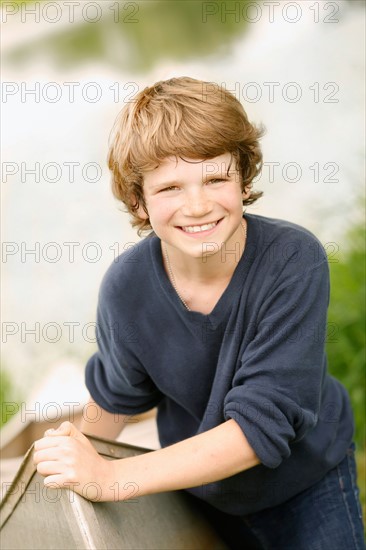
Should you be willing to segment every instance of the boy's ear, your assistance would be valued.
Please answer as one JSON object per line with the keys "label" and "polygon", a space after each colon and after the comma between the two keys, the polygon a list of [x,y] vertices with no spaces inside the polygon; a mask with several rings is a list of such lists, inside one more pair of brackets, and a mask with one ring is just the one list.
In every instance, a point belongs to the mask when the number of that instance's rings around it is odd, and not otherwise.
{"label": "boy's ear", "polygon": [[251,191],[251,187],[249,186],[247,186],[247,188],[246,186],[242,192],[242,199],[245,200],[250,196]]}
{"label": "boy's ear", "polygon": [[[135,211],[136,213],[140,218],[145,220],[149,218],[148,214],[141,203],[141,201],[139,201],[139,204]],[[137,203],[138,202],[135,194],[131,194],[131,203],[136,205]]]}
{"label": "boy's ear", "polygon": [[145,220],[149,218],[149,216],[148,214],[145,210],[141,204],[139,204],[139,206],[137,210],[136,211],[138,215],[140,218]]}

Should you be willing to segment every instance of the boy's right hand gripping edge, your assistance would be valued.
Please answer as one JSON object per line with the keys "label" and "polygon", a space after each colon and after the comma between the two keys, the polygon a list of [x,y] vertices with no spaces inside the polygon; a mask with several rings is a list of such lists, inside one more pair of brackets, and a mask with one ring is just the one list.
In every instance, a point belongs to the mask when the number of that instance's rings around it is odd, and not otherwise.
{"label": "boy's right hand gripping edge", "polygon": [[47,430],[43,438],[35,442],[33,459],[39,473],[45,477],[44,482],[45,486],[56,488],[69,488],[90,500],[99,501],[111,500],[110,487],[114,484],[113,473],[113,461],[108,461],[100,456],[86,437],[70,422],[66,421],[61,424],[59,428]]}

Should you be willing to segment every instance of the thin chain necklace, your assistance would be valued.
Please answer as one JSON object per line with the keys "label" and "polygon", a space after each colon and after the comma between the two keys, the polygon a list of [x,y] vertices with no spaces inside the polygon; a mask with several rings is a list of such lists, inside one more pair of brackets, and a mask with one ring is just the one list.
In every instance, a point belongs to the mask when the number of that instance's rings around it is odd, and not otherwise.
{"label": "thin chain necklace", "polygon": [[[173,273],[166,245],[164,243],[164,253],[167,267],[172,285],[176,293],[185,307],[188,311],[191,311],[190,307],[188,306],[186,302],[181,295],[177,287],[176,281]],[[247,233],[246,224],[242,221],[240,225],[243,233],[243,238],[244,242],[243,246],[245,247]]]}

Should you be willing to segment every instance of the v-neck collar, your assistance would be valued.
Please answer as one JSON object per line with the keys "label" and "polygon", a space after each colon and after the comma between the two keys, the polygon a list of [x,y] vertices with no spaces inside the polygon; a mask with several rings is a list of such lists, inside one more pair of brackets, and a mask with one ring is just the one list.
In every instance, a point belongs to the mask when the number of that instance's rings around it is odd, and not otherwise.
{"label": "v-neck collar", "polygon": [[152,256],[152,260],[155,275],[164,294],[179,314],[192,322],[207,322],[214,327],[219,325],[226,317],[227,311],[233,300],[242,287],[253,259],[251,252],[256,239],[255,234],[255,221],[251,216],[246,214],[245,219],[247,223],[247,236],[245,249],[240,259],[226,288],[210,313],[206,314],[193,310],[189,310],[185,307],[173,286],[165,270],[164,266],[160,239],[156,236],[153,237],[150,248]]}

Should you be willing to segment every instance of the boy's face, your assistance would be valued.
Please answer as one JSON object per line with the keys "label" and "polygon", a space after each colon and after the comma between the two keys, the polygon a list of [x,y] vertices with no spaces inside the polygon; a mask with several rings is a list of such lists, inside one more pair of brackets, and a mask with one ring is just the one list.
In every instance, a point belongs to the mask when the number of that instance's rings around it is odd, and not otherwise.
{"label": "boy's face", "polygon": [[[212,159],[200,161],[193,159],[184,160],[169,156],[155,169],[144,173],[144,195],[151,225],[157,235],[173,253],[179,252],[190,257],[202,257],[203,253],[216,254],[224,245],[230,251],[230,242],[234,243],[241,231],[240,226],[243,212],[242,201],[247,195],[241,191],[240,177],[235,161],[229,152]],[[139,213],[142,217],[146,215],[141,208]]]}

